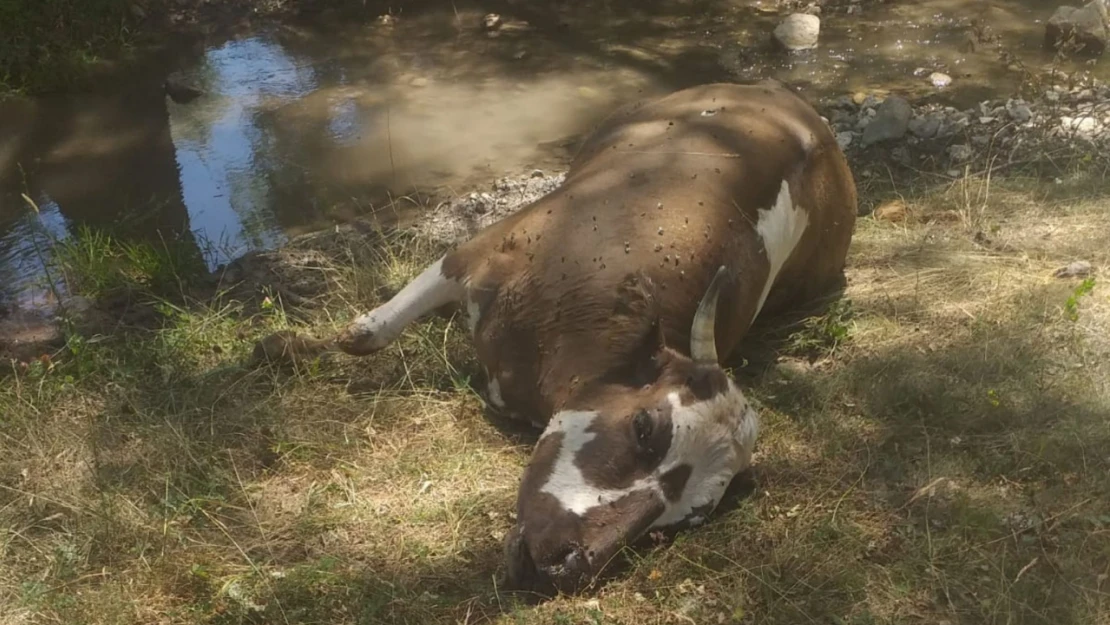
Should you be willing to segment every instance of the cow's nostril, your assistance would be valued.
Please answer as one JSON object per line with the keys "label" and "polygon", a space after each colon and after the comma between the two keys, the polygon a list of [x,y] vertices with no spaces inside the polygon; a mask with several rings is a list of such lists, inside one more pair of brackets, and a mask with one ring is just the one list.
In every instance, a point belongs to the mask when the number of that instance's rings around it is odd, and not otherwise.
{"label": "cow's nostril", "polygon": [[570,594],[578,591],[583,581],[589,576],[590,562],[584,549],[578,546],[572,546],[560,551],[552,560],[553,564],[541,569],[541,573],[546,575],[558,590]]}
{"label": "cow's nostril", "polygon": [[556,552],[550,560],[553,566],[568,566],[580,556],[581,552],[581,548],[575,545],[570,545]]}

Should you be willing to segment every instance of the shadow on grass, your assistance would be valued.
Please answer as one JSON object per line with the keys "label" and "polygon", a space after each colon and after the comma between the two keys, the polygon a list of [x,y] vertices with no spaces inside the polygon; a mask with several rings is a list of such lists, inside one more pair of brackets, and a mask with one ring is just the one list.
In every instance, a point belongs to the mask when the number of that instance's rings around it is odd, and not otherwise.
{"label": "shadow on grass", "polygon": [[[1108,398],[1100,395],[1097,372],[1086,369],[1084,339],[1064,322],[1047,321],[1068,296],[1072,287],[1058,284],[1032,289],[997,306],[1003,311],[945,329],[904,326],[905,336],[886,349],[847,348],[840,362],[824,370],[772,375],[753,391],[773,413],[759,466],[760,486],[772,498],[800,501],[800,516],[813,515],[841,523],[879,530],[879,535],[849,546],[845,556],[873,575],[881,567],[895,589],[912,597],[921,613],[963,622],[1003,619],[1014,622],[1087,623],[1104,609],[1096,578],[1110,560],[1110,543],[1102,529],[1109,519],[1100,511],[1110,460],[1102,451],[1110,442]],[[892,606],[871,604],[879,598],[858,578],[845,597],[863,601],[871,619]],[[776,586],[812,584],[813,567],[802,564],[798,575],[776,580]],[[812,558],[814,545],[795,537],[785,549]],[[834,613],[861,612],[847,600]],[[766,592],[764,601],[779,605],[784,597]],[[920,307],[921,301],[894,303],[900,309]],[[835,503],[831,516],[820,508]]]}
{"label": "shadow on grass", "polygon": [[[365,359],[338,358],[291,374],[241,366],[254,338],[286,323],[276,312],[245,332],[239,317],[218,307],[169,313],[162,329],[72,345],[79,353],[56,374],[73,376],[78,403],[96,406],[79,414],[81,427],[69,432],[62,408],[38,422],[28,412],[9,417],[13,439],[58,437],[91,471],[73,479],[73,499],[44,495],[31,507],[8,505],[6,522],[34,541],[69,535],[87,550],[71,572],[56,571],[50,581],[66,584],[95,569],[130,570],[137,556],[153,563],[144,592],[220,623],[348,621],[414,623],[493,622],[505,616],[533,623],[579,616],[583,608],[565,599],[532,608],[497,591],[502,541],[534,430],[485,414],[473,390],[482,381],[458,324],[436,317],[409,331],[393,350]],[[643,543],[626,550],[618,575],[594,592],[616,621],[661,617],[679,610],[699,622],[742,608],[772,623],[838,617],[852,623],[913,619],[961,622],[1086,623],[1097,619],[1101,603],[1098,576],[1110,562],[1109,521],[1099,507],[1107,492],[1107,398],[1100,396],[1082,324],[1061,320],[1059,309],[1073,285],[1057,283],[1018,290],[970,318],[907,314],[939,303],[918,293],[862,294],[849,287],[858,326],[885,333],[882,342],[848,338],[825,365],[793,370],[763,364],[745,381],[751,395],[764,404],[766,424],[754,470],[735,480],[726,499],[704,527],[672,534],[667,545]],[[917,254],[912,241],[871,261],[909,269],[951,269],[955,255]],[[40,609],[79,621],[89,607],[61,605],[68,588],[44,593]],[[785,317],[769,324],[768,352],[793,352]],[[701,603],[687,606],[681,579],[703,586]],[[86,579],[74,584],[88,594],[108,587]],[[10,466],[30,460],[19,450]],[[19,500],[6,489],[5,505]]]}

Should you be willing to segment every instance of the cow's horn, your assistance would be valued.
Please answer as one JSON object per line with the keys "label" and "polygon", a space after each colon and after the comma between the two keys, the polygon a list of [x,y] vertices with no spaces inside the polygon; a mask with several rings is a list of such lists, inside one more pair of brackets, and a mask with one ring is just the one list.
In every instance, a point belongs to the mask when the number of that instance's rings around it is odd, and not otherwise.
{"label": "cow's horn", "polygon": [[694,317],[691,332],[691,356],[697,363],[718,365],[718,359],[715,341],[715,325],[716,313],[719,295],[725,278],[726,269],[723,265],[718,268],[701,301]]}

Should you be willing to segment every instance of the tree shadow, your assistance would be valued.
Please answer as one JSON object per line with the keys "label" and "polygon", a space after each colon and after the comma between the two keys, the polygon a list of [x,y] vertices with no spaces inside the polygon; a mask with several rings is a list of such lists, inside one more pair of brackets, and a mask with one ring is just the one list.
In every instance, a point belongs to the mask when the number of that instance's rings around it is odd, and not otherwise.
{"label": "tree shadow", "polygon": [[[1012,311],[1012,317],[955,324],[945,336],[899,341],[889,347],[848,349],[849,359],[824,369],[797,372],[779,371],[763,380],[754,391],[775,416],[769,443],[759,461],[762,489],[788,497],[793,490],[807,497],[824,488],[843,493],[856,519],[878,514],[887,518],[900,539],[867,559],[890,568],[897,578],[928,595],[938,592],[925,572],[932,567],[960,592],[929,599],[927,612],[974,619],[984,608],[975,598],[989,584],[970,567],[998,568],[1016,582],[998,597],[997,610],[1014,618],[1048,622],[1083,622],[1089,609],[1056,582],[1097,569],[1109,546],[1103,541],[1090,552],[1088,525],[1094,518],[1091,495],[1105,487],[1106,458],[1091,455],[1110,441],[1103,423],[1108,399],[1098,393],[1097,375],[1068,373],[1068,362],[1084,351],[1045,324],[1041,305],[1065,297],[1068,288],[1050,284],[998,304],[998,308]],[[1029,580],[1016,573],[1023,565],[1035,559],[1047,543],[1062,566],[1034,572]],[[1070,520],[1056,524],[1021,520],[1050,518],[1062,514]],[[921,301],[895,303],[902,310],[921,305]],[[931,540],[932,560],[919,555]],[[790,447],[807,449],[804,454],[788,453]],[[1021,495],[1007,497],[1008,488]]]}

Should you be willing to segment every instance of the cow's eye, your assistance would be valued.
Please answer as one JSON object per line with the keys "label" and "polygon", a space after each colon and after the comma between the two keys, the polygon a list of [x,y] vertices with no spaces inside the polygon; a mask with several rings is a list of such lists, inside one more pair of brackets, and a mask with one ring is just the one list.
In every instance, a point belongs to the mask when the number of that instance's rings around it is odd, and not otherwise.
{"label": "cow's eye", "polygon": [[633,417],[632,423],[634,434],[639,445],[646,446],[650,440],[653,430],[653,424],[652,419],[646,410],[639,410]]}

